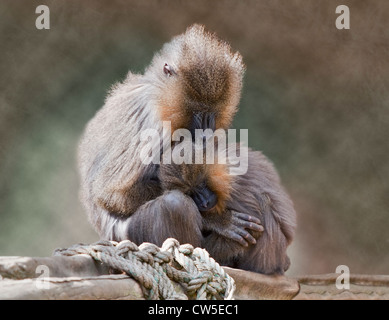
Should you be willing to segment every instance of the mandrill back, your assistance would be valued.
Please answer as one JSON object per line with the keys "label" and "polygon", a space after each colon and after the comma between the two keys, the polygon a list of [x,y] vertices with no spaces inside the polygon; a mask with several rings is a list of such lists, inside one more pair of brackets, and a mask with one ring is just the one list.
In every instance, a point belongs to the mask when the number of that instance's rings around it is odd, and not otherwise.
{"label": "mandrill back", "polygon": [[113,87],[106,98],[105,104],[89,122],[81,139],[78,150],[78,159],[81,182],[80,196],[88,215],[90,221],[94,226],[102,238],[113,238],[113,225],[116,220],[130,216],[139,206],[161,194],[161,188],[157,179],[157,172],[158,166],[154,164],[145,165],[140,157],[140,153],[146,142],[142,142],[138,134],[144,130],[152,128],[162,131],[162,125],[155,117],[152,99],[149,94],[149,86],[143,77],[129,73],[125,81]]}

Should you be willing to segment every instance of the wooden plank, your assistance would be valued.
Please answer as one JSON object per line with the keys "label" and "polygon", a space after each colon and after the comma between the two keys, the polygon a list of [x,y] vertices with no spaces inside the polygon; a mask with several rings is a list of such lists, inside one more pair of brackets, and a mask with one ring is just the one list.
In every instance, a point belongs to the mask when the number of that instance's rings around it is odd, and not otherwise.
{"label": "wooden plank", "polygon": [[290,300],[298,294],[300,288],[298,282],[294,279],[279,275],[271,276],[237,269],[224,267],[224,270],[235,280],[236,288],[235,299],[240,300]]}
{"label": "wooden plank", "polygon": [[[87,255],[78,255],[70,257],[60,256],[40,258],[36,257],[0,257],[0,275],[4,278],[0,282],[0,299],[130,299],[138,299],[141,289],[137,282],[124,275],[109,275],[108,269]],[[261,299],[292,299],[299,291],[298,281],[282,276],[268,276],[246,271],[224,267],[225,271],[236,281],[235,299],[248,299],[252,300]],[[38,266],[47,267],[45,276],[50,277],[47,282],[50,286],[51,290],[39,289],[40,279],[33,279],[42,276],[40,269],[36,270]],[[133,294],[125,290],[126,287],[134,290]],[[81,290],[84,285],[86,290]]]}
{"label": "wooden plank", "polygon": [[109,274],[109,269],[100,263],[95,261],[88,255],[79,255],[68,257],[64,256],[44,257],[20,257],[16,256],[6,257],[0,257],[0,274],[3,278],[18,279],[33,278],[41,276],[41,272],[38,268],[38,266],[45,266],[49,268],[49,273],[45,276],[54,277],[89,276],[96,276],[104,274]]}
{"label": "wooden plank", "polygon": [[103,275],[94,277],[73,277],[59,278],[55,277],[42,279],[38,278],[16,280],[4,279],[0,281],[0,300],[75,300],[121,300],[125,299],[134,300],[144,300],[142,291],[138,283],[134,280],[124,275]]}
{"label": "wooden plank", "polygon": [[349,289],[338,289],[336,286],[336,280],[339,276],[339,274],[325,274],[321,275],[312,275],[297,277],[296,279],[300,284],[301,288],[299,294],[293,299],[300,300],[389,300],[389,275],[369,275],[351,274],[349,279],[350,287]]}

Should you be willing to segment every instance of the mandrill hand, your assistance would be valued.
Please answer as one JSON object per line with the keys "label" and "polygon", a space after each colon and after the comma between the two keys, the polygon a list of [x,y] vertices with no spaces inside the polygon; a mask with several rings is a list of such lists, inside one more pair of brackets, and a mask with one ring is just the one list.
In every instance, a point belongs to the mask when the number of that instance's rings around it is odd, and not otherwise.
{"label": "mandrill hand", "polygon": [[[203,224],[206,228],[205,233],[209,232],[213,232],[224,238],[235,241],[243,247],[247,247],[251,244],[256,244],[256,241],[264,230],[264,228],[261,223],[259,219],[250,215],[242,213],[232,210],[225,212],[223,219],[218,215],[215,214],[203,215],[203,217],[207,222]],[[229,216],[229,219],[226,217]]]}
{"label": "mandrill hand", "polygon": [[232,214],[230,227],[225,230],[224,236],[233,240],[237,242],[246,247],[250,244],[256,244],[256,240],[264,230],[263,226],[261,225],[261,221],[257,218],[246,214],[234,211],[231,211]]}

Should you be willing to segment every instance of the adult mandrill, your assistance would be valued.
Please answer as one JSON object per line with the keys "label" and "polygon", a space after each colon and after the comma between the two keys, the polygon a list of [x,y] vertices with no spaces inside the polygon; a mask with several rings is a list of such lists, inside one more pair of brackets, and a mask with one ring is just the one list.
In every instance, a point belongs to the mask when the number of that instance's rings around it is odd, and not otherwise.
{"label": "adult mandrill", "polygon": [[[280,185],[279,178],[269,161],[261,153],[248,152],[248,173],[230,180],[227,167],[166,165],[153,162],[146,164],[141,155],[149,141],[141,139],[141,133],[148,129],[156,129],[164,141],[171,141],[163,127],[163,121],[171,121],[172,131],[185,127],[193,132],[197,129],[228,129],[239,104],[244,68],[240,54],[232,52],[230,46],[198,25],[192,25],[185,33],[174,38],[157,53],[143,75],[128,74],[125,80],[112,88],[103,107],[88,124],[79,147],[79,165],[81,177],[81,198],[91,222],[102,238],[117,240],[129,239],[139,244],[146,241],[161,245],[166,238],[173,237],[182,243],[206,247],[217,260],[227,265],[263,273],[283,273],[289,266],[286,248],[293,238],[295,223],[295,214],[292,203]],[[166,145],[159,144],[159,140],[153,147],[161,157]],[[186,172],[195,172],[189,176],[180,173],[186,168]],[[177,184],[177,178],[183,183]]]}

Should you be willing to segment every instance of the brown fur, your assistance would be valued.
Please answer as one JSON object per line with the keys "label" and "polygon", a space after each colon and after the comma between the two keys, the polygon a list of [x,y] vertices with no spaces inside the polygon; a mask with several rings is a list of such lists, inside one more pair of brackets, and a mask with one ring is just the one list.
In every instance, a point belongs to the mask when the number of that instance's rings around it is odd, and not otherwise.
{"label": "brown fur", "polygon": [[[185,194],[190,194],[191,189],[205,181],[212,190],[218,192],[218,203],[216,208],[202,214],[202,235],[199,240],[215,260],[224,265],[267,274],[282,274],[288,269],[290,262],[286,251],[293,238],[296,221],[293,203],[281,185],[279,177],[271,162],[261,153],[248,149],[248,170],[245,175],[231,176],[228,171],[229,165],[217,164],[201,164],[193,165],[187,164],[162,166],[161,171],[163,187],[169,190],[177,190]],[[241,221],[234,216],[236,212],[244,213],[260,219],[265,231],[261,233],[249,229],[250,234],[257,240],[256,244],[250,244],[247,248],[229,237],[230,233],[240,226]],[[228,147],[235,148],[235,144]]]}
{"label": "brown fur", "polygon": [[[220,40],[213,34],[206,32],[202,26],[194,25],[183,34],[176,37],[155,55],[152,62],[143,75],[128,74],[127,79],[113,87],[103,107],[88,124],[79,146],[79,164],[81,179],[81,198],[90,220],[102,238],[117,240],[129,239],[139,244],[146,241],[160,245],[167,237],[174,237],[181,242],[206,247],[219,262],[259,272],[270,273],[282,273],[287,267],[286,247],[292,238],[294,227],[294,212],[290,201],[280,186],[278,177],[271,165],[259,154],[250,152],[249,173],[243,176],[232,177],[225,173],[226,166],[220,165],[202,166],[173,166],[143,163],[140,154],[147,142],[140,140],[140,133],[147,129],[155,129],[163,135],[162,120],[172,120],[172,130],[179,128],[196,129],[200,122],[195,120],[199,115],[208,120],[213,129],[226,129],[230,126],[239,102],[244,68],[240,54],[233,52],[228,44]],[[237,211],[247,215],[260,217],[265,230],[255,246],[244,247],[228,237],[237,231],[251,237],[246,229],[247,222],[242,221]],[[191,191],[203,179],[218,196],[216,210],[202,215],[189,195]],[[174,71],[174,75],[168,76],[162,69],[166,62]],[[154,146],[161,154],[163,144]],[[247,227],[253,236],[260,237],[253,230]]]}
{"label": "brown fur", "polygon": [[215,192],[218,198],[217,206],[214,209],[216,213],[221,214],[225,211],[227,202],[230,198],[231,191],[232,187],[231,182],[232,178],[227,172],[227,165],[223,164],[215,163],[216,164],[207,165],[207,184],[211,190]]}

